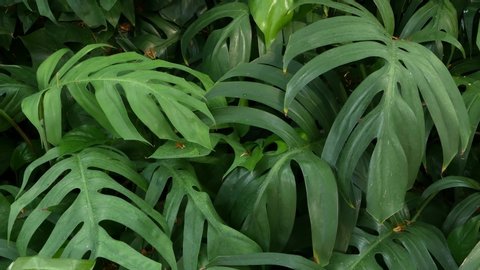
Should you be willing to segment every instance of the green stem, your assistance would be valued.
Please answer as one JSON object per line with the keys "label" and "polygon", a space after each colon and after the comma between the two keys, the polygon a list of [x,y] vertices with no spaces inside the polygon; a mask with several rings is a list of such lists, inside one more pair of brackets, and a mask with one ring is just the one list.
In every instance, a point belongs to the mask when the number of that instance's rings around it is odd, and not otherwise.
{"label": "green stem", "polygon": [[418,209],[414,216],[411,220],[412,223],[416,221],[419,217],[423,211],[426,207],[436,195],[438,193],[434,193],[436,194],[433,194],[423,201],[421,205]]}
{"label": "green stem", "polygon": [[16,130],[26,143],[32,153],[34,153],[34,149],[32,144],[29,138],[17,124],[4,110],[0,109],[0,116],[3,118]]}

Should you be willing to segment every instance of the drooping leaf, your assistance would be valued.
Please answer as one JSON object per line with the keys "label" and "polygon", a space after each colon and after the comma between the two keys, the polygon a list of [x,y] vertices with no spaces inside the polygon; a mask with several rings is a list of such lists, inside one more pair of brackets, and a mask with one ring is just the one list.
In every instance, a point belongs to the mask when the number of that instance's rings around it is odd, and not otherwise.
{"label": "drooping leaf", "polygon": [[[151,60],[135,53],[126,53],[109,56],[95,57],[79,61],[87,54],[101,45],[89,45],[70,58],[64,65],[58,67],[60,58],[66,51],[62,50],[52,56],[40,66],[37,74],[41,91],[25,99],[22,105],[25,114],[38,130],[44,143],[48,142],[54,145],[58,144],[62,135],[62,112],[61,91],[66,88],[75,101],[100,124],[109,131],[125,139],[147,142],[133,123],[127,109],[127,104],[142,123],[160,139],[177,140],[178,138],[173,129],[177,130],[186,140],[200,145],[209,149],[211,143],[208,137],[208,126],[200,120],[196,113],[198,112],[212,119],[211,115],[202,99],[204,91],[201,87],[166,72],[156,71],[157,67],[176,68],[160,60]],[[195,72],[185,68],[181,69],[196,76]],[[55,67],[59,70],[54,74]]]}

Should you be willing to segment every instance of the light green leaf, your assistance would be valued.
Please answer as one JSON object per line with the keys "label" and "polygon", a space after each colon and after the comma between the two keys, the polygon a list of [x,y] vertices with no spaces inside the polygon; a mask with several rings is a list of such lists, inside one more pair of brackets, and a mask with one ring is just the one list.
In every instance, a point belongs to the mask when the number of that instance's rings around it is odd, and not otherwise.
{"label": "light green leaf", "polygon": [[[210,149],[209,127],[199,119],[199,113],[214,121],[204,101],[203,97],[205,90],[195,84],[188,82],[184,79],[165,72],[154,70],[159,68],[174,69],[179,69],[195,76],[207,87],[211,87],[211,81],[203,74],[185,67],[160,60],[151,60],[135,53],[127,53],[95,57],[80,61],[92,50],[102,47],[98,43],[86,47],[70,58],[64,64],[59,66],[59,61],[67,53],[66,49],[59,51],[42,63],[37,72],[38,83],[42,91],[26,98],[22,104],[22,108],[26,116],[38,130],[44,144],[49,143],[57,146],[62,135],[61,90],[66,89],[76,102],[101,125],[115,135],[128,140],[146,141],[137,129],[130,112],[129,107],[142,123],[160,139],[178,140],[179,136],[175,133],[174,129],[188,141]],[[52,75],[55,69],[59,69],[57,73]]]}
{"label": "light green leaf", "polygon": [[252,15],[257,25],[264,34],[266,43],[266,47],[269,48],[271,44],[276,37],[278,32],[282,29],[282,27],[289,23],[292,18],[293,14],[292,6],[294,1],[292,0],[271,1],[257,0],[249,0],[248,4]]}

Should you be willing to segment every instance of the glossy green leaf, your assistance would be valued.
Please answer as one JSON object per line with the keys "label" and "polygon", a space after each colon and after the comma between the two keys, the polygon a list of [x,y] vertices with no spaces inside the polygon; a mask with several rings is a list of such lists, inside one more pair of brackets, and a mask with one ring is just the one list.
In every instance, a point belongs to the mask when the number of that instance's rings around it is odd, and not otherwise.
{"label": "glossy green leaf", "polygon": [[254,0],[249,0],[248,4],[252,15],[257,25],[263,33],[265,37],[266,46],[268,49],[275,38],[276,38],[278,33],[285,25],[289,23],[293,15],[293,11],[292,7],[293,3],[293,0],[270,1]]}
{"label": "glossy green leaf", "polygon": [[[328,136],[322,157],[341,172],[340,179],[340,190],[348,202],[352,202],[351,176],[360,157],[372,141],[376,139],[376,144],[370,163],[370,172],[366,190],[367,196],[367,210],[376,218],[382,221],[402,208],[406,191],[413,185],[423,154],[426,130],[424,122],[421,95],[435,124],[441,140],[444,160],[443,169],[448,165],[458,152],[463,152],[467,147],[470,131],[466,109],[447,69],[429,50],[412,42],[392,39],[388,29],[383,28],[376,18],[360,7],[350,2],[351,8],[339,7],[359,16],[340,16],[319,20],[292,34],[284,56],[284,68],[286,69],[293,58],[311,49],[331,45],[337,45],[316,56],[295,73],[287,86],[285,97],[285,108],[287,112],[296,95],[316,77],[342,65],[369,58],[381,58],[383,67],[368,75],[350,97],[337,118]],[[377,1],[381,14],[388,25],[392,25],[389,5],[384,1]],[[381,100],[375,104],[375,109],[367,112],[367,108],[381,92]],[[328,1],[317,2],[336,8],[340,5]],[[337,26],[343,28],[339,36]]]}
{"label": "glossy green leaf", "polygon": [[8,270],[38,269],[61,270],[90,270],[94,268],[95,262],[91,260],[85,260],[65,259],[61,258],[53,259],[44,258],[37,256],[33,257],[21,257],[17,259],[9,266]]}

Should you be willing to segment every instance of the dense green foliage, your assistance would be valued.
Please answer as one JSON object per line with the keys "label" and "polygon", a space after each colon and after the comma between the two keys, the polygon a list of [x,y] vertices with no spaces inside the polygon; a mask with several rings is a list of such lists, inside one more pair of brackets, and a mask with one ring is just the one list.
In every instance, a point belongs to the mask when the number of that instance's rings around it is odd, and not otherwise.
{"label": "dense green foliage", "polygon": [[276,269],[280,267],[295,269],[480,269],[480,145],[477,130],[480,119],[480,2],[473,0],[376,0],[372,1],[294,0],[269,1],[173,0],[137,1],[131,0],[45,1],[0,0],[0,251],[0,268],[19,269]]}

